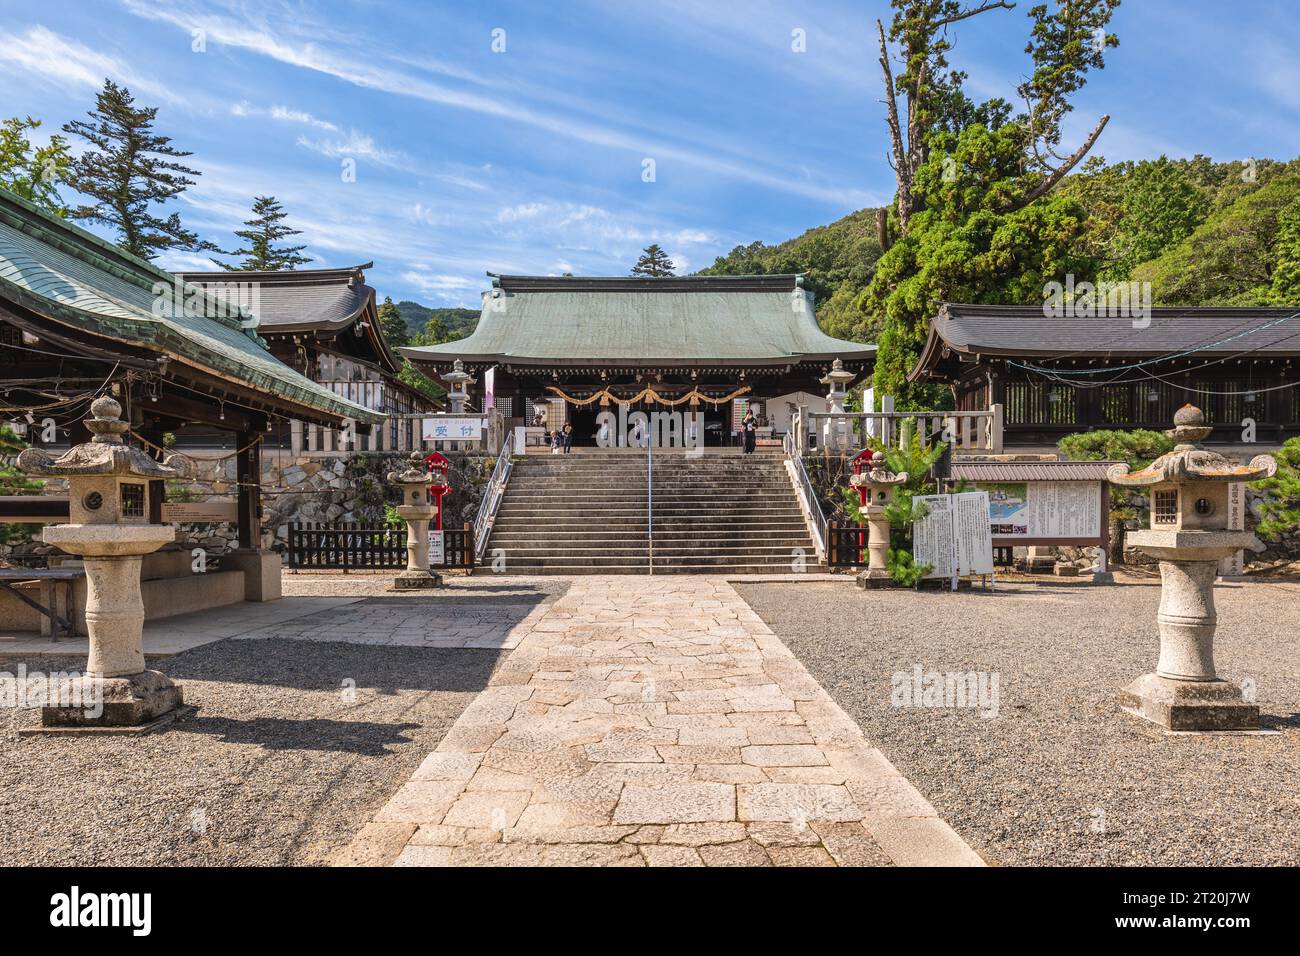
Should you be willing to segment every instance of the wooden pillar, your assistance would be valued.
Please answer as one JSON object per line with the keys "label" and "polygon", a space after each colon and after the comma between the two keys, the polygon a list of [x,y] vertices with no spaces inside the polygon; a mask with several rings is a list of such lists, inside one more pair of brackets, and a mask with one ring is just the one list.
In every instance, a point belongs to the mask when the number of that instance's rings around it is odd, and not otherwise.
{"label": "wooden pillar", "polygon": [[238,539],[240,548],[254,550],[260,547],[260,527],[261,509],[260,492],[261,470],[261,445],[254,443],[259,434],[254,431],[241,431],[236,433],[237,448],[236,469],[239,483],[238,500]]}

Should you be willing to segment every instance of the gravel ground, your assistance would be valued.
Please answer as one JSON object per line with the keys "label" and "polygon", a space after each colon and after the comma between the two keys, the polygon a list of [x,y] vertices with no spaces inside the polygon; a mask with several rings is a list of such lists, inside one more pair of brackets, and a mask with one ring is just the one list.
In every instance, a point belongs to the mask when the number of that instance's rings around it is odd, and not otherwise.
{"label": "gravel ground", "polygon": [[[1222,584],[1216,592],[1219,614],[1215,653],[1221,673],[1231,680],[1253,679],[1265,724],[1281,733],[1261,736],[1172,736],[1119,710],[1116,690],[1155,665],[1158,642],[1155,620],[1159,589],[1148,586],[1005,585],[992,592],[862,591],[849,584],[737,584],[738,590],[837,701],[958,832],[991,862],[1012,865],[1297,865],[1300,857],[1300,587]],[[982,719],[976,710],[891,706],[892,678],[919,665],[927,672],[982,671],[999,675],[998,717]]]}
{"label": "gravel ground", "polygon": [[[196,716],[144,737],[18,736],[15,728],[38,724],[37,711],[0,710],[0,816],[7,859],[20,864],[73,865],[271,865],[324,863],[353,836],[409,777],[489,679],[503,654],[487,649],[425,649],[271,639],[219,641],[152,663],[183,684],[187,702],[200,705]],[[516,604],[521,617],[539,600],[552,600],[564,585],[553,581],[546,589],[479,578],[471,590],[460,586],[419,596],[422,602]],[[24,661],[29,673],[81,668],[84,658],[48,657]],[[346,699],[345,681],[355,681],[355,700]],[[4,660],[0,668],[14,674],[20,661]]]}

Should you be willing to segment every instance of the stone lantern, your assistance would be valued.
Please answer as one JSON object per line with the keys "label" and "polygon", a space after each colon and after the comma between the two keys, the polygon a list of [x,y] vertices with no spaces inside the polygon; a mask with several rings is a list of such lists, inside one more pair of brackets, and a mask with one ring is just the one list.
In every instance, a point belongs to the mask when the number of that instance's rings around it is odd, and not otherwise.
{"label": "stone lantern", "polygon": [[1213,590],[1219,560],[1256,543],[1252,532],[1228,530],[1228,497],[1231,483],[1256,481],[1274,475],[1277,466],[1272,456],[1258,455],[1243,467],[1197,444],[1211,433],[1200,409],[1187,404],[1175,414],[1175,428],[1165,433],[1179,444],[1140,472],[1130,473],[1127,464],[1112,465],[1107,478],[1118,486],[1150,489],[1151,528],[1128,534],[1128,542],[1159,560],[1162,583],[1159,613],[1160,653],[1155,672],[1143,675],[1121,692],[1120,702],[1127,710],[1172,730],[1241,730],[1258,728],[1258,706],[1243,699],[1241,688],[1216,676],[1212,642],[1217,622]]}
{"label": "stone lantern", "polygon": [[[830,386],[827,398],[829,406],[828,411],[833,414],[843,414],[845,410],[845,402],[847,395],[847,385],[858,377],[855,373],[845,370],[841,359],[837,358],[833,361],[831,371],[820,379],[821,383]],[[840,419],[828,419],[823,442],[828,448],[843,448],[847,443],[844,420]]]}
{"label": "stone lantern", "polygon": [[[42,722],[47,727],[88,726],[140,728],[182,707],[182,689],[163,674],[145,667],[142,638],[144,611],[140,586],[142,557],[175,539],[175,526],[150,523],[150,481],[190,477],[188,464],[172,455],[161,464],[122,440],[129,423],[120,420],[121,404],[105,395],[93,401],[85,426],[94,436],[90,442],[74,446],[57,459],[41,449],[28,448],[19,455],[18,466],[34,476],[66,478],[69,485],[69,523],[44,528],[43,541],[84,558],[88,587],[85,616],[90,645],[86,674],[61,684],[55,705],[43,707]],[[86,702],[95,699],[102,679],[103,711],[98,717],[88,713]]]}
{"label": "stone lantern", "polygon": [[442,577],[429,568],[429,523],[438,513],[438,505],[434,496],[429,493],[429,486],[438,476],[431,476],[421,454],[413,453],[408,460],[407,467],[401,471],[389,472],[386,479],[402,487],[402,504],[395,509],[407,523],[407,568],[394,579],[394,590],[432,589],[442,586]]}
{"label": "stone lantern", "polygon": [[464,371],[463,361],[458,358],[453,361],[453,369],[440,377],[449,386],[448,391],[449,411],[454,414],[464,413],[468,399],[467,386],[475,383],[475,379],[468,373]]}
{"label": "stone lantern", "polygon": [[859,492],[861,513],[867,521],[869,562],[867,568],[857,578],[859,586],[865,588],[878,587],[880,582],[890,580],[887,566],[890,526],[885,514],[885,508],[894,498],[895,490],[909,479],[908,473],[892,473],[887,469],[884,453],[876,452],[859,464],[859,470],[850,477],[850,485]]}

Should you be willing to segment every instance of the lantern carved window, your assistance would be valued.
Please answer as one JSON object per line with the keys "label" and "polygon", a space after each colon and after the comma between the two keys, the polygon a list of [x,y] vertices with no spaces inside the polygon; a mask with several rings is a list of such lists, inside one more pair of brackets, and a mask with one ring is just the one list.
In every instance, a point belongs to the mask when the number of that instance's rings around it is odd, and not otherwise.
{"label": "lantern carved window", "polygon": [[1153,505],[1152,524],[1174,524],[1177,519],[1178,491],[1174,490],[1158,490],[1153,493]]}

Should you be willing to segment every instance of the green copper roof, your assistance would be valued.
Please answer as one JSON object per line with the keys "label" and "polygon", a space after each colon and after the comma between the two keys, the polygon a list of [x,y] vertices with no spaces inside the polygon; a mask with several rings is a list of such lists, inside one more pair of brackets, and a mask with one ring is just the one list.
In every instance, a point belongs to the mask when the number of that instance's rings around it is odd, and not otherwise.
{"label": "green copper roof", "polygon": [[383,415],[346,400],[287,366],[271,355],[249,326],[249,315],[212,295],[186,299],[189,308],[158,308],[162,289],[177,297],[175,276],[0,189],[0,295],[30,310],[93,334],[172,355],[188,364],[256,390],[333,415],[369,424],[384,420]]}
{"label": "green copper roof", "polygon": [[801,287],[799,276],[688,277],[663,279],[493,276],[494,289],[485,295],[481,319],[468,338],[436,346],[402,348],[402,352],[417,363],[446,364],[457,358],[474,363],[517,364],[614,364],[641,365],[660,362],[767,365],[840,359],[867,363],[874,359],[875,346],[830,338],[817,325],[811,293]]}

